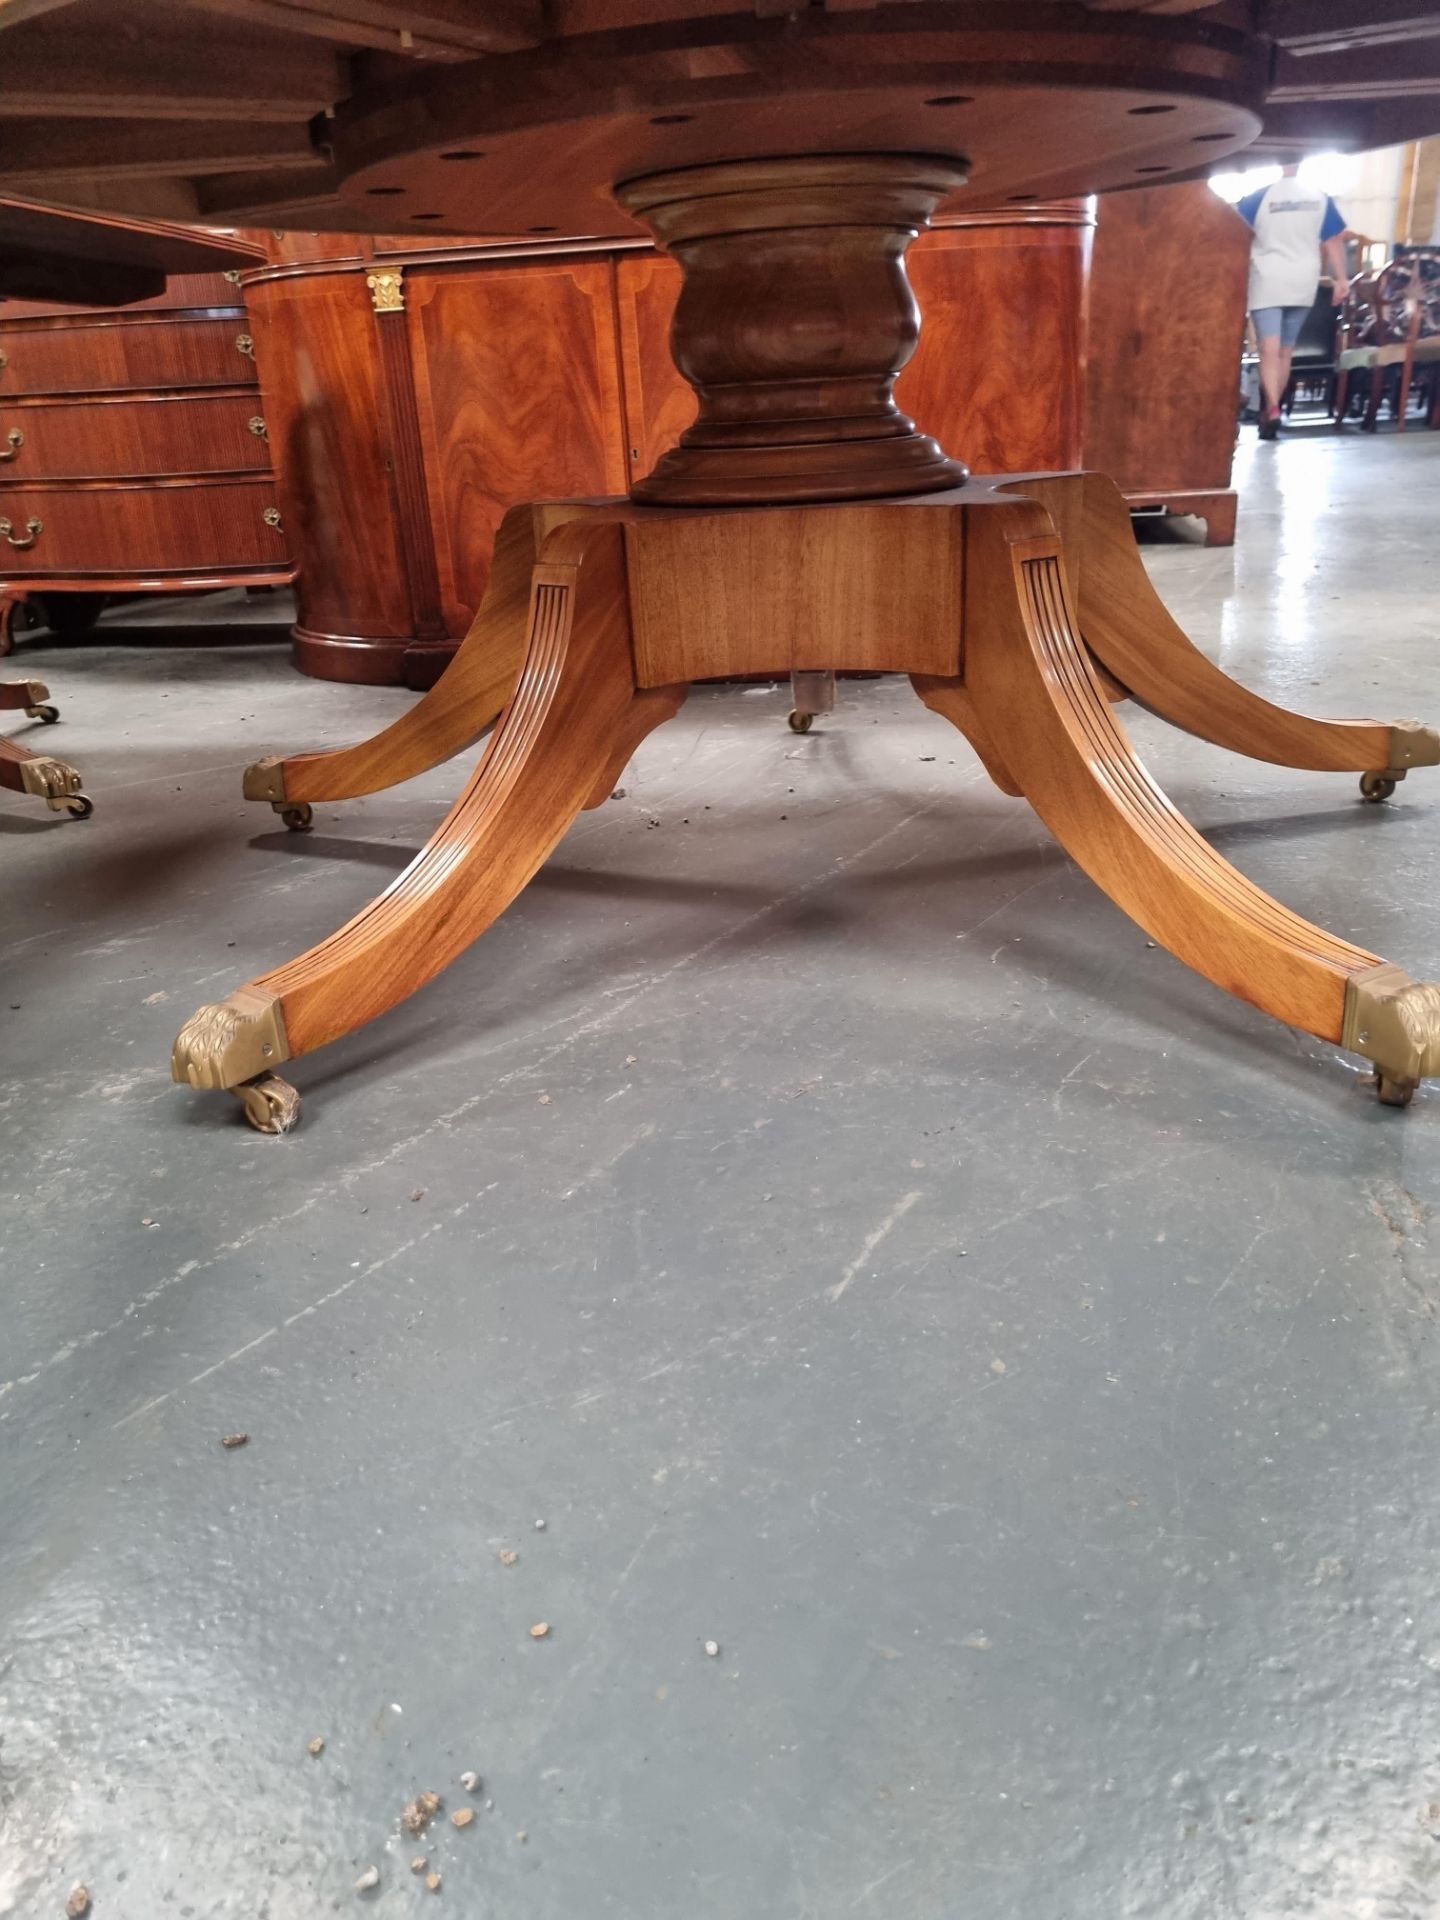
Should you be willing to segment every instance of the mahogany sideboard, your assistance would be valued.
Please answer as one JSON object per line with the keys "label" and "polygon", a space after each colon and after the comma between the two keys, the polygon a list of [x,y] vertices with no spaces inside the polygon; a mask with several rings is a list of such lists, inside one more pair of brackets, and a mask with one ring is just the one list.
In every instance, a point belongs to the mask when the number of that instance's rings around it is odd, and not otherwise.
{"label": "mahogany sideboard", "polygon": [[[695,396],[670,357],[669,332],[681,271],[646,243],[435,240],[292,233],[270,239],[271,265],[243,274],[288,536],[299,566],[295,661],[319,678],[430,686],[469,626],[485,588],[495,532],[507,507],[530,498],[618,494],[653,468],[695,416]],[[1242,222],[1202,184],[1106,196],[1096,232],[1095,201],[1066,201],[951,214],[914,244],[908,266],[925,318],[918,350],[896,386],[900,406],[980,472],[1111,466],[1133,500],[1207,513],[1212,538],[1233,539],[1234,496],[1228,492],[1248,238]]]}
{"label": "mahogany sideboard", "polygon": [[176,275],[159,295],[119,308],[85,308],[19,299],[0,302],[0,524],[0,655],[10,650],[15,608],[31,594],[43,594],[48,624],[63,631],[82,631],[93,622],[106,594],[282,584],[294,577],[276,493],[239,268],[222,272]]}

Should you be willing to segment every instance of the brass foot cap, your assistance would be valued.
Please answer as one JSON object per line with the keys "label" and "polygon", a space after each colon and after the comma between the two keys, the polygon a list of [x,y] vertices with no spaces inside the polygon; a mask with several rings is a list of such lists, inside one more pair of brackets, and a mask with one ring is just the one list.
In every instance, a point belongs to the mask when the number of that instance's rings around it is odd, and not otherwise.
{"label": "brass foot cap", "polygon": [[1440,984],[1413,981],[1398,967],[1382,964],[1352,976],[1347,983],[1341,1044],[1375,1062],[1379,1097],[1385,1104],[1407,1105],[1421,1079],[1440,1073]]}
{"label": "brass foot cap", "polygon": [[35,797],[44,799],[53,811],[72,811],[71,800],[81,795],[82,779],[78,771],[66,763],[48,755],[33,755],[20,763],[19,771],[23,790]]}
{"label": "brass foot cap", "polygon": [[289,1056],[280,1000],[260,989],[246,986],[230,996],[226,1001],[200,1008],[183,1027],[172,1050],[172,1076],[175,1081],[199,1089],[225,1090],[268,1073]]}
{"label": "brass foot cap", "polygon": [[1440,764],[1440,731],[1415,721],[1402,721],[1391,724],[1390,773],[1400,773],[1411,767],[1427,766]]}
{"label": "brass foot cap", "polygon": [[268,756],[257,761],[245,769],[242,786],[243,797],[249,800],[282,803],[285,799],[283,770],[284,762],[281,756]]}

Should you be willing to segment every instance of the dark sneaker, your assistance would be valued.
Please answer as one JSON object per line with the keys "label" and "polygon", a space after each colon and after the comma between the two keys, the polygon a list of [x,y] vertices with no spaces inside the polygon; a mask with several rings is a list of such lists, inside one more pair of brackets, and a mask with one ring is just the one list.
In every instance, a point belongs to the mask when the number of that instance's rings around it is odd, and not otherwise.
{"label": "dark sneaker", "polygon": [[1272,410],[1268,409],[1262,414],[1258,428],[1258,437],[1262,440],[1273,441],[1278,438],[1281,417],[1278,409]]}

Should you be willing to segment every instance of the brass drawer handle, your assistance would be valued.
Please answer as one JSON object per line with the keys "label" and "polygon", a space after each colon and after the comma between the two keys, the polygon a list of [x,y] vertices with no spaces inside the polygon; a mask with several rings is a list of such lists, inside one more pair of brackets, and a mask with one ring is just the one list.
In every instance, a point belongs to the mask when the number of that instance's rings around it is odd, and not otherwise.
{"label": "brass drawer handle", "polygon": [[11,547],[20,550],[24,550],[34,546],[37,538],[43,531],[43,521],[37,517],[31,517],[26,524],[27,537],[18,539],[14,536],[12,523],[8,517],[0,517],[0,534]]}
{"label": "brass drawer handle", "polygon": [[256,437],[268,441],[268,426],[263,416],[252,416],[248,423],[248,430]]}
{"label": "brass drawer handle", "polygon": [[281,511],[276,507],[272,506],[265,509],[262,517],[265,525],[278,531],[282,526],[282,518]]}
{"label": "brass drawer handle", "polygon": [[24,442],[24,435],[21,429],[13,428],[5,435],[9,451],[0,451],[0,462],[10,462],[16,459],[18,453]]}
{"label": "brass drawer handle", "polygon": [[242,354],[254,361],[255,357],[253,338],[247,332],[237,335],[234,344],[237,350]]}

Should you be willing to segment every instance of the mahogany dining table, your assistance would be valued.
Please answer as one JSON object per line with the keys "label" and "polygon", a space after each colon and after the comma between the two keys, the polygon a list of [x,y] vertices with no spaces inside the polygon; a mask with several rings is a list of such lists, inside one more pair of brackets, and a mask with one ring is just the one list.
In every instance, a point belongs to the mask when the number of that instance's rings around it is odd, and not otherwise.
{"label": "mahogany dining table", "polygon": [[1148,583],[1118,489],[1098,473],[977,478],[896,406],[892,390],[921,327],[905,250],[938,211],[1052,200],[1199,175],[1229,156],[1386,144],[1440,127],[1431,72],[1440,8],[1420,0],[1069,0],[750,0],[4,0],[0,7],[0,190],[94,211],[280,229],[593,237],[649,234],[684,270],[672,354],[700,403],[696,423],[625,498],[518,504],[503,521],[488,595],[454,661],[431,691],[378,737],[340,751],[273,756],[248,770],[245,793],[300,820],[306,807],[391,787],[487,739],[463,794],[406,871],[335,934],[187,1020],[173,1049],[177,1082],[234,1093],[261,1131],[292,1126],[300,1097],[277,1069],[379,1018],[462,954],[524,888],[582,810],[603,800],[643,736],[675,713],[696,678],[857,670],[908,674],[920,699],[963,731],[998,787],[1029,802],[1071,857],[1151,936],[1225,991],[1372,1062],[1380,1100],[1401,1106],[1440,1065],[1440,988],[1306,921],[1241,875],[1183,818],[1136,757],[1120,711],[1132,699],[1207,741],[1278,765],[1358,775],[1366,799],[1386,799],[1412,768],[1440,763],[1440,733],[1415,721],[1311,718],[1276,706],[1230,679],[1178,629]]}

